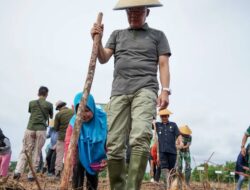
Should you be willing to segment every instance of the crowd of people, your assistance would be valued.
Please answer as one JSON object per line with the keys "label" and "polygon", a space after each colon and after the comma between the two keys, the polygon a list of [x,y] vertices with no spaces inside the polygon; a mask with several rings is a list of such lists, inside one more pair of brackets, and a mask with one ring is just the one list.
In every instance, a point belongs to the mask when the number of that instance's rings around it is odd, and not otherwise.
{"label": "crowd of people", "polygon": [[[20,154],[17,163],[14,173],[13,178],[18,180],[25,171],[28,159],[32,158],[27,177],[28,181],[35,181],[31,168],[33,168],[36,173],[42,172],[46,172],[48,176],[59,180],[63,171],[63,160],[65,160],[68,150],[72,133],[76,119],[77,112],[83,93],[77,93],[75,97],[73,109],[66,107],[66,102],[59,101],[55,104],[57,112],[53,121],[53,104],[52,104],[46,100],[49,92],[48,87],[43,86],[38,89],[38,99],[30,101],[29,106],[30,117],[27,128],[24,135],[23,142],[23,146]],[[94,98],[91,94],[88,95],[86,107],[81,116],[82,124],[77,148],[76,157],[72,164],[73,164],[72,187],[76,189],[84,186],[84,177],[86,174],[87,180],[87,189],[97,189],[98,183],[98,172],[105,168],[107,159],[105,146],[107,138],[107,117],[105,112],[101,108],[96,106]],[[11,155],[9,140],[0,132],[0,136],[2,141],[0,153],[7,153],[0,160],[10,160],[10,153]],[[50,138],[50,142],[46,148],[46,161],[42,170],[40,165],[42,149],[47,138]],[[3,172],[5,177],[9,164],[4,164],[8,167],[3,168]]]}
{"label": "crowd of people", "polygon": [[153,140],[151,148],[151,155],[150,164],[151,168],[150,173],[152,178],[151,179],[152,182],[159,182],[160,178],[162,178],[164,182],[166,190],[170,188],[171,179],[169,180],[171,172],[179,172],[179,174],[182,174],[183,165],[183,161],[185,161],[185,181],[188,189],[190,187],[191,167],[190,147],[192,140],[192,135],[191,137],[192,132],[188,125],[183,125],[178,128],[177,123],[169,121],[169,116],[173,113],[167,109],[159,110],[159,114],[161,122],[153,122],[153,127],[154,133]]}
{"label": "crowd of people", "polygon": [[[103,24],[94,24],[91,30],[91,35],[94,40],[96,35],[100,35],[97,57],[101,64],[107,63],[114,55],[114,75],[110,100],[107,106],[107,115],[95,106],[94,99],[90,94],[85,111],[82,117],[82,124],[80,136],[78,143],[78,154],[74,163],[73,186],[77,187],[83,184],[83,176],[86,172],[87,183],[96,189],[98,172],[107,165],[108,169],[110,185],[112,190],[139,189],[150,157],[157,170],[160,169],[167,188],[167,177],[171,169],[175,167],[177,158],[176,140],[178,139],[182,142],[178,145],[180,151],[188,150],[183,144],[180,131],[175,123],[168,121],[169,111],[165,108],[169,105],[170,85],[169,57],[172,55],[166,35],[162,31],[150,27],[146,21],[152,7],[159,7],[163,5],[157,0],[119,0],[113,10],[126,10],[129,28],[114,31],[110,36],[105,47],[101,44],[104,30]],[[19,179],[24,172],[28,154],[32,159],[32,166],[38,173],[42,147],[47,137],[51,137],[51,142],[48,148],[48,152],[46,157],[48,170],[48,174],[60,178],[63,171],[63,158],[66,154],[74,125],[80,94],[75,97],[74,110],[67,108],[65,102],[61,101],[57,102],[56,107],[57,113],[54,120],[54,126],[50,128],[49,134],[47,135],[48,120],[53,118],[53,105],[46,100],[48,93],[48,88],[43,86],[38,91],[39,100],[34,100],[29,103],[30,120],[24,135],[23,145],[14,174],[14,179]],[[155,154],[150,156],[152,135],[152,121],[156,116],[158,106],[161,122],[155,122]],[[28,180],[33,181],[34,177],[31,171],[28,171]],[[157,75],[158,69],[161,89],[159,90]],[[127,144],[129,148],[129,159],[126,159]]]}
{"label": "crowd of people", "polygon": [[[38,99],[30,101],[29,106],[30,118],[24,134],[23,145],[14,173],[13,178],[18,180],[25,171],[28,159],[32,157],[32,166],[35,172],[46,172],[47,176],[60,179],[64,166],[63,162],[66,158],[76,119],[78,109],[83,93],[77,93],[74,99],[74,105],[70,108],[66,107],[66,102],[59,101],[54,105],[57,112],[53,120],[53,104],[47,101],[49,91],[47,87],[43,86],[38,89]],[[150,163],[150,173],[152,176],[152,182],[159,182],[161,175],[167,188],[169,188],[167,181],[169,173],[173,168],[182,173],[182,160],[184,157],[185,163],[185,171],[186,181],[189,186],[190,174],[191,170],[190,163],[190,156],[189,147],[191,143],[191,131],[187,125],[181,126],[179,129],[176,124],[167,120],[172,113],[166,108],[159,111],[158,115],[160,116],[162,122],[157,122],[152,118],[150,130],[154,136],[150,138],[151,142],[149,156],[145,160],[141,160],[139,155],[133,156],[129,139],[130,131],[128,134],[126,146],[127,144],[127,167],[121,168],[124,169],[124,182],[120,187],[125,188],[129,178],[129,170],[131,170],[130,163],[137,164],[145,161],[144,168],[132,167],[133,170],[140,169],[141,175],[144,176],[146,166],[149,159]],[[81,117],[82,121],[75,160],[73,162],[72,187],[76,189],[84,186],[84,176],[87,180],[86,184],[87,189],[97,189],[98,185],[98,173],[106,167],[108,162],[107,143],[108,128],[107,121],[107,116],[105,112],[95,104],[94,97],[90,94],[88,97],[85,110]],[[0,129],[0,148],[1,176],[6,176],[11,153],[10,144],[8,138],[4,136]],[[42,170],[40,165],[42,149],[48,137],[50,140],[46,148],[46,160]],[[30,169],[27,175],[28,181],[34,181],[33,173]],[[129,189],[139,189],[140,185],[139,186]],[[125,134],[115,134],[119,136]],[[142,181],[137,182],[139,185]],[[138,180],[137,178],[132,180]]]}
{"label": "crowd of people", "polygon": [[[87,180],[87,189],[97,189],[98,183],[98,173],[107,166],[111,190],[139,190],[149,161],[150,165],[151,182],[159,182],[162,178],[166,190],[170,188],[169,174],[174,170],[179,173],[183,173],[183,160],[185,164],[185,183],[190,187],[191,168],[190,147],[192,140],[192,132],[188,125],[177,126],[175,122],[168,121],[171,113],[167,108],[169,104],[169,96],[171,95],[170,84],[169,60],[171,53],[169,44],[164,32],[150,27],[146,21],[152,7],[159,7],[163,5],[157,0],[119,0],[113,10],[126,10],[129,28],[113,31],[104,47],[102,43],[102,38],[104,30],[104,25],[95,23],[91,29],[91,37],[99,36],[97,57],[101,64],[106,64],[114,55],[114,70],[111,96],[105,112],[96,106],[93,95],[88,96],[86,107],[80,117],[82,122],[75,158],[73,162],[72,187],[76,189],[84,186],[84,175]],[[53,118],[53,104],[47,101],[49,89],[43,85],[38,91],[38,99],[30,101],[29,108],[30,118],[24,134],[23,144],[14,173],[13,179],[19,179],[25,170],[29,156],[32,160],[31,164],[36,173],[40,171],[41,152],[47,138],[50,138],[50,142],[46,149],[46,159],[45,168],[48,175],[60,180],[64,167],[63,161],[68,153],[70,141],[76,120],[78,108],[83,94],[78,92],[75,97],[73,109],[67,107],[65,101],[59,101],[54,105],[57,112],[54,118],[54,122],[50,122]],[[0,162],[1,166],[0,175],[6,176],[11,154],[10,140],[0,131]],[[242,142],[242,149],[237,162],[240,168],[238,173],[240,177],[238,183],[240,187],[245,176],[243,171],[247,169],[244,164],[248,163],[249,158],[248,154],[249,148],[245,149],[246,140],[250,133],[250,128]],[[29,182],[34,180],[33,174],[30,169],[27,176]],[[160,121],[156,123],[157,107]],[[159,69],[160,91],[157,75]]]}

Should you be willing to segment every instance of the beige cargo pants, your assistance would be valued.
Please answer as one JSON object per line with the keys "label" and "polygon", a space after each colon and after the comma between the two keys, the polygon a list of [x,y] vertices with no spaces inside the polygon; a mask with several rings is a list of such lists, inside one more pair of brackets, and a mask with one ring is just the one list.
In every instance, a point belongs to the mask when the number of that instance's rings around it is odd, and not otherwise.
{"label": "beige cargo pants", "polygon": [[109,160],[120,160],[125,158],[126,146],[126,138],[129,137],[129,144],[132,150],[143,152],[150,152],[150,140],[152,136],[152,124],[153,118],[156,113],[156,101],[157,95],[153,91],[146,89],[140,89],[136,93],[128,95],[113,96],[110,101],[107,107],[108,123],[108,133],[107,146],[108,152],[107,152]]}
{"label": "beige cargo pants", "polygon": [[[20,154],[18,160],[17,165],[15,171],[15,173],[23,173],[26,165],[27,163],[27,158],[25,154],[25,150],[26,150],[28,154],[32,159],[33,164],[33,168],[36,170],[38,167],[40,159],[40,154],[43,146],[44,146],[46,139],[46,131],[34,131],[26,129],[24,136],[23,142],[23,146]],[[32,174],[30,170],[28,176],[28,177],[32,177]]]}

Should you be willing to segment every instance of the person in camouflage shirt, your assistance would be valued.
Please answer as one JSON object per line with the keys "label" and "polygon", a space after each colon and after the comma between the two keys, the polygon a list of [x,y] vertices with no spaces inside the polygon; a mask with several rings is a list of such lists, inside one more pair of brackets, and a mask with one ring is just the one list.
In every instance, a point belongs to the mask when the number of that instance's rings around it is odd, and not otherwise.
{"label": "person in camouflage shirt", "polygon": [[[37,171],[39,166],[40,156],[41,152],[46,140],[46,132],[48,124],[47,124],[49,117],[53,119],[53,106],[50,102],[46,101],[46,99],[48,95],[48,88],[44,86],[41,86],[38,91],[38,96],[39,96],[38,100],[33,100],[29,102],[29,108],[28,110],[30,114],[30,116],[27,128],[25,132],[23,141],[23,145],[15,170],[13,179],[19,179],[21,175],[24,171],[26,165],[27,159],[25,152],[26,150],[32,160],[34,169]],[[29,171],[28,176],[28,180],[33,182],[34,178],[31,171]]]}
{"label": "person in camouflage shirt", "polygon": [[187,185],[190,186],[191,168],[191,164],[190,147],[192,140],[192,135],[191,137],[192,132],[190,128],[186,125],[183,125],[179,127],[179,130],[181,134],[182,138],[182,143],[181,143],[177,141],[176,145],[178,150],[177,162],[178,164],[178,170],[181,174],[183,167],[183,159],[185,163],[185,180]]}
{"label": "person in camouflage shirt", "polygon": [[67,107],[65,102],[59,100],[56,104],[56,110],[60,111],[55,115],[54,125],[54,129],[58,132],[58,138],[56,144],[56,154],[55,169],[55,173],[56,177],[60,177],[61,172],[63,168],[63,159],[64,155],[65,137],[66,131],[70,120],[74,114],[74,113],[73,109],[70,109]]}

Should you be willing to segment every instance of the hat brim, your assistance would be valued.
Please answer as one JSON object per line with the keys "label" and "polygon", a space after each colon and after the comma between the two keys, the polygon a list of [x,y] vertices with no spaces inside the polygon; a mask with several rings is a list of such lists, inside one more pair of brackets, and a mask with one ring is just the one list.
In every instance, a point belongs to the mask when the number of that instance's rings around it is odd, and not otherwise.
{"label": "hat brim", "polygon": [[183,126],[179,128],[180,133],[184,135],[191,135],[192,134],[192,130],[188,127]]}
{"label": "hat brim", "polygon": [[57,104],[56,110],[58,110],[63,107],[67,105],[65,104],[67,103],[64,102],[60,103],[58,106]]}
{"label": "hat brim", "polygon": [[122,10],[134,7],[144,7],[144,6],[148,8],[159,7],[164,6],[161,4],[151,4],[147,5],[132,5],[128,6],[130,5],[126,6],[117,6],[112,9],[114,10]]}
{"label": "hat brim", "polygon": [[190,131],[180,131],[181,134],[186,135],[191,135],[193,133]]}
{"label": "hat brim", "polygon": [[172,114],[174,114],[170,111],[165,109],[166,110],[163,110],[159,111],[158,115],[163,116],[164,115],[168,115],[168,116]]}

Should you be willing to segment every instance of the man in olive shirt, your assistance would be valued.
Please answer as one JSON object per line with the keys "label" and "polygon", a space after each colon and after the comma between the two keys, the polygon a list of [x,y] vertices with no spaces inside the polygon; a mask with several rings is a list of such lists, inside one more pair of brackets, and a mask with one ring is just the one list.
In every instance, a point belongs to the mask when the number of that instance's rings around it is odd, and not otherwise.
{"label": "man in olive shirt", "polygon": [[63,168],[64,147],[64,142],[66,131],[67,128],[70,120],[74,113],[74,111],[73,110],[66,107],[66,103],[62,101],[58,101],[56,104],[56,110],[58,110],[60,111],[56,114],[54,122],[54,127],[55,129],[58,133],[58,137],[56,145],[56,156],[55,169],[55,173],[56,177],[60,177],[61,172]]}
{"label": "man in olive shirt", "polygon": [[[21,150],[17,164],[14,175],[14,179],[16,179],[20,178],[21,173],[23,173],[26,165],[27,158],[25,154],[25,150],[27,151],[28,155],[32,158],[33,166],[36,170],[38,169],[40,157],[40,154],[46,140],[47,120],[48,122],[49,117],[53,119],[53,106],[50,102],[46,101],[46,99],[48,95],[48,88],[44,86],[39,87],[38,96],[39,96],[38,100],[34,100],[29,102],[29,108],[28,110],[30,114],[30,116],[27,128],[24,135],[22,151]],[[28,180],[33,182],[34,178],[32,174],[30,170],[28,174]]]}

